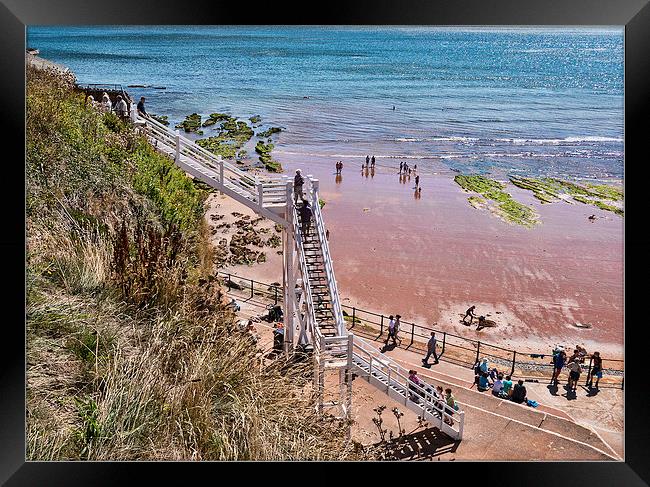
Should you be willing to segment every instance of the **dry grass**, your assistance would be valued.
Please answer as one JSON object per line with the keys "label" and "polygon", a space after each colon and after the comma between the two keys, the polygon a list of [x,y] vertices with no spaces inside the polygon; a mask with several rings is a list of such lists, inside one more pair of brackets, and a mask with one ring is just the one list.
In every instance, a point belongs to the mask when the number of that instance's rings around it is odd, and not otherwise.
{"label": "dry grass", "polygon": [[83,107],[83,99],[51,74],[28,71],[27,361],[27,458],[31,460],[251,460],[359,459],[370,455],[345,440],[345,429],[335,422],[324,422],[316,416],[307,366],[261,366],[259,350],[234,327],[235,316],[224,307],[221,289],[210,274],[214,257],[200,213],[200,196],[186,177],[174,169],[172,163],[143,149],[132,131]]}

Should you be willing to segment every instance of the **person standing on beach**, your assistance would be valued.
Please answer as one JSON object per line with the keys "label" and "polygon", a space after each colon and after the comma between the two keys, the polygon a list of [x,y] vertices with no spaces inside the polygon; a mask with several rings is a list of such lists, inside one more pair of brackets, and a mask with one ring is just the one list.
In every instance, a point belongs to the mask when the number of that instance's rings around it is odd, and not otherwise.
{"label": "person standing on beach", "polygon": [[401,160],[400,164],[399,173],[401,175],[403,167],[403,163]]}
{"label": "person standing on beach", "polygon": [[370,157],[368,154],[366,157],[366,166],[368,166],[370,161]]}
{"label": "person standing on beach", "polygon": [[415,177],[415,181],[416,189],[419,185],[419,175],[416,175]]}
{"label": "person standing on beach", "polygon": [[428,347],[426,356],[422,359],[423,365],[428,365],[428,359],[432,354],[435,360],[435,364],[439,364],[439,358],[436,352],[436,343],[435,332],[431,332],[431,337],[428,342],[427,347]]}
{"label": "person standing on beach", "polygon": [[302,190],[304,182],[304,179],[301,173],[301,169],[296,169],[296,174],[294,178],[294,195],[295,203],[297,203],[299,199],[302,199],[303,192]]}
{"label": "person standing on beach", "polygon": [[374,166],[375,164],[375,156],[373,155],[371,159],[371,165]]}
{"label": "person standing on beach", "polygon": [[470,318],[470,320],[469,324],[471,325],[475,317],[474,313],[475,307],[475,305],[472,305],[471,307],[467,309],[466,313],[462,320],[464,324],[468,324],[466,323],[466,319],[469,315]]}
{"label": "person standing on beach", "polygon": [[147,113],[144,105],[145,101],[145,97],[143,95],[140,99],[140,100],[137,105],[137,110],[139,115],[147,115]]}

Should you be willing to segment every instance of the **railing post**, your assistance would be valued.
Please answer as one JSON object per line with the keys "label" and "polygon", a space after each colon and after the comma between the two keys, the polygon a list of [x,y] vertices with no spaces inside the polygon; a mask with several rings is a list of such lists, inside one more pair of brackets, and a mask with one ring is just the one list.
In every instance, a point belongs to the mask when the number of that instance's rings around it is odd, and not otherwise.
{"label": "railing post", "polygon": [[444,354],[445,350],[446,340],[446,332],[443,332],[443,339],[442,346],[442,350],[440,355]]}
{"label": "railing post", "polygon": [[481,342],[479,341],[478,341],[476,357],[475,363],[478,363],[479,359],[480,346]]}
{"label": "railing post", "polygon": [[252,279],[250,280],[251,282],[251,296],[249,297],[253,298],[254,292],[254,283]]}
{"label": "railing post", "polygon": [[275,286],[273,286],[274,290],[274,304],[277,305],[278,299],[277,287]]}
{"label": "railing post", "polygon": [[416,324],[412,323],[411,340],[409,344],[406,348],[407,350],[413,344],[414,340],[414,329],[415,325]]}
{"label": "railing post", "polygon": [[228,274],[228,281],[227,283],[228,289],[229,292],[231,288],[230,282],[231,284],[231,276],[232,275]]}
{"label": "railing post", "polygon": [[382,313],[380,323],[380,335],[378,336],[382,336],[383,334],[383,327],[384,317]]}
{"label": "railing post", "polygon": [[220,177],[220,181],[219,181],[221,185],[224,185],[224,162],[222,156],[218,156],[219,165]]}
{"label": "railing post", "polygon": [[258,195],[258,203],[261,208],[263,205],[263,184],[261,183],[257,183]]}
{"label": "railing post", "polygon": [[513,355],[511,371],[510,376],[514,375],[515,366],[516,356],[517,352],[515,351],[517,350],[513,351]]}
{"label": "railing post", "polygon": [[460,411],[459,414],[460,417],[459,422],[459,428],[458,439],[461,440],[462,440],[463,433],[464,427],[464,411]]}
{"label": "railing post", "polygon": [[590,381],[590,378],[593,382],[593,378],[590,377],[592,368],[593,360],[593,355],[590,359],[588,371],[586,378],[585,386],[586,385],[588,385]]}
{"label": "railing post", "polygon": [[180,135],[180,131],[176,129],[175,134],[176,132],[176,138],[175,136],[176,141],[176,145],[175,150],[176,148],[175,157],[175,163],[178,164],[180,160],[180,148],[181,144]]}
{"label": "railing post", "polygon": [[356,320],[355,321],[356,315],[356,309],[357,308],[353,307],[352,322],[352,327],[355,326]]}

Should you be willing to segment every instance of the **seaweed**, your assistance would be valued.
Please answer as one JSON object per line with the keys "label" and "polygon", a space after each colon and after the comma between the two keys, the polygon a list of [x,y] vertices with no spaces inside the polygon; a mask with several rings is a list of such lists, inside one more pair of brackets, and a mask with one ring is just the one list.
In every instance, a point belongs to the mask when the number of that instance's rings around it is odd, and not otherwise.
{"label": "seaweed", "polygon": [[201,127],[201,116],[196,113],[192,113],[191,115],[186,116],[184,121],[176,125],[175,128],[182,128],[186,132],[192,132],[203,133],[197,130]]}
{"label": "seaweed", "polygon": [[[538,216],[536,212],[530,207],[522,204],[514,200],[510,194],[504,191],[506,185],[495,180],[479,175],[458,175],[454,177],[454,181],[466,191],[474,192],[482,195],[485,199],[494,201],[497,204],[490,207],[498,217],[507,222],[517,224],[525,227],[530,228],[539,223]],[[487,201],[481,201],[475,196],[473,200],[467,199],[474,208],[487,206]]]}
{"label": "seaweed", "polygon": [[259,115],[254,115],[249,118],[249,121],[253,124],[259,124],[261,121],[261,116]]}
{"label": "seaweed", "polygon": [[573,182],[552,178],[546,178],[538,179],[525,177],[511,176],[510,181],[515,185],[523,189],[532,191],[535,197],[543,203],[548,203],[557,201],[561,199],[560,195],[568,195],[574,200],[581,203],[595,206],[601,209],[613,212],[623,216],[623,211],[621,208],[604,203],[602,199],[613,201],[623,201],[623,193],[622,188],[610,185],[589,183],[582,185]]}
{"label": "seaweed", "polygon": [[268,138],[272,136],[274,134],[279,133],[283,130],[282,129],[278,127],[271,127],[265,131],[261,132],[260,132],[256,135],[261,138]]}

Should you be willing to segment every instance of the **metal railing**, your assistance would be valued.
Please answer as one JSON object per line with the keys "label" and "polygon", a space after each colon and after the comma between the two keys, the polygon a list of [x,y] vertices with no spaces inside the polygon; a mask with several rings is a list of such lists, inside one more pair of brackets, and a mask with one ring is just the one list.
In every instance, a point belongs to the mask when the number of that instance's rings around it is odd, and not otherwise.
{"label": "metal railing", "polygon": [[[505,348],[482,341],[464,337],[428,326],[401,320],[400,330],[397,335],[402,337],[402,343],[406,349],[416,349],[425,353],[426,345],[432,331],[436,333],[439,357],[444,356],[447,361],[472,368],[478,360],[484,357],[498,365],[498,369],[517,377],[528,379],[550,379],[553,373],[552,352],[524,352]],[[388,315],[369,311],[353,306],[341,305],[349,329],[363,328],[363,331],[357,329],[357,337],[360,332],[377,339],[387,335]],[[624,360],[603,358],[603,374],[607,381],[602,380],[599,385],[608,385],[624,388]],[[587,385],[593,366],[592,359],[586,358],[583,367],[585,373],[582,377]],[[269,286],[258,282],[258,286]],[[247,278],[240,278],[248,282]]]}
{"label": "metal railing", "polygon": [[340,336],[346,336],[347,332],[343,316],[338,289],[334,273],[333,264],[326,235],[326,231],[323,220],[319,200],[319,193],[318,180],[314,180],[310,175],[306,180],[310,181],[311,190],[310,194],[313,217],[319,240],[323,259],[323,263],[326,275],[333,313],[337,328],[337,334]]}
{"label": "metal railing", "polygon": [[379,352],[366,341],[356,336],[353,343],[354,359],[358,370],[357,374],[368,377],[368,380],[376,379],[375,386],[384,389],[386,394],[393,397],[397,394],[405,406],[420,412],[423,419],[431,421],[437,421],[437,425],[440,430],[457,440],[462,439],[465,418],[464,411],[455,409],[446,404],[445,398],[434,398],[435,386],[419,378],[419,384],[409,378],[409,371]]}

